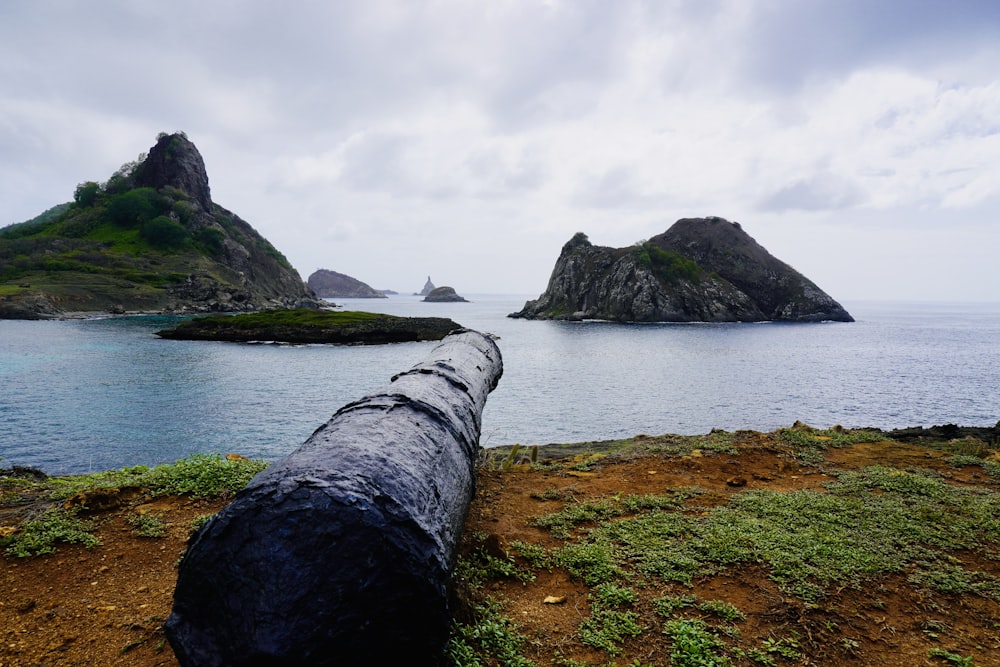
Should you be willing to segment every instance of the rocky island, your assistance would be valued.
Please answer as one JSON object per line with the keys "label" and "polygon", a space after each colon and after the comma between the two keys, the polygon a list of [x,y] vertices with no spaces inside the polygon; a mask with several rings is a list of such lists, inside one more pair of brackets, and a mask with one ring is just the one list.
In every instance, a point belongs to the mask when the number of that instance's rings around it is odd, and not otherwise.
{"label": "rocky island", "polygon": [[447,318],[429,317],[407,317],[351,311],[339,311],[304,309],[271,310],[254,313],[201,317],[188,320],[173,328],[156,332],[159,337],[167,339],[242,342],[279,342],[303,344],[316,343],[357,344],[376,344],[402,342],[440,340],[453,331],[461,329],[461,325]]}
{"label": "rocky island", "polygon": [[527,302],[521,311],[508,315],[515,318],[580,320],[594,319],[624,322],[730,322],[771,321],[806,322],[832,321],[851,322],[853,317],[837,302],[794,268],[772,256],[736,223],[717,217],[680,219],[663,234],[627,248],[595,247],[584,233],[577,233],[562,249],[544,293],[538,299]]}
{"label": "rocky island", "polygon": [[212,200],[204,161],[194,144],[183,133],[161,134],[147,154],[125,164],[104,183],[89,181],[77,186],[72,203],[57,206],[32,220],[0,229],[0,319],[57,317],[76,312],[240,312],[293,307],[319,307],[320,303],[282,253],[245,221]]}
{"label": "rocky island", "polygon": [[319,298],[387,298],[386,294],[353,277],[327,269],[319,269],[308,277],[307,284]]}
{"label": "rocky island", "polygon": [[455,288],[448,286],[443,286],[432,289],[422,301],[429,302],[467,302],[468,300],[457,294]]}

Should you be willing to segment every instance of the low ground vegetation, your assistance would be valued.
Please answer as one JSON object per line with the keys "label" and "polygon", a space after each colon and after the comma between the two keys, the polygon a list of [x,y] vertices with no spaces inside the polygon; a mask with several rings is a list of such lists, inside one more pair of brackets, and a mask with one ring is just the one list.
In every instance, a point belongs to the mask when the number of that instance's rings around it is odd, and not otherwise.
{"label": "low ground vegetation", "polygon": [[[770,434],[713,432],[704,436],[638,438],[546,453],[510,462],[510,448],[489,453],[490,505],[471,517],[462,565],[481,574],[465,578],[463,598],[473,600],[472,620],[457,621],[452,655],[456,665],[675,666],[1000,664],[1000,478],[995,444],[969,438],[910,445],[894,441],[878,430],[817,429],[800,424]],[[495,623],[503,618],[506,641],[515,658],[498,658],[488,646],[470,641],[477,622]]]}

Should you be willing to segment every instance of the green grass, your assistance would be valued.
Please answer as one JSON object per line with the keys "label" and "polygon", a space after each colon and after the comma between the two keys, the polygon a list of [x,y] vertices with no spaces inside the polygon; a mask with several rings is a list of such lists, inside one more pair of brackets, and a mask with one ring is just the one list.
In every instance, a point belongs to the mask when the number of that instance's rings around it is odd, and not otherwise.
{"label": "green grass", "polygon": [[583,643],[606,652],[611,656],[621,655],[623,649],[622,644],[629,638],[639,636],[646,628],[638,623],[638,614],[633,611],[608,608],[592,605],[590,616],[581,622],[578,631],[578,635]]}
{"label": "green grass", "polygon": [[334,311],[307,309],[280,309],[228,316],[211,316],[191,320],[190,326],[218,325],[236,329],[242,328],[253,329],[262,327],[283,326],[328,328],[362,324],[387,319],[392,320],[405,318],[396,316],[355,311]]}
{"label": "green grass", "polygon": [[623,497],[619,495],[588,501],[568,503],[563,510],[533,519],[530,523],[537,527],[549,529],[555,537],[568,539],[576,527],[582,524],[593,524],[613,518],[653,509],[680,509],[685,499],[697,494],[698,490],[688,490],[678,489],[670,496],[656,495],[627,495]]}
{"label": "green grass", "polygon": [[50,508],[36,518],[25,521],[14,535],[0,542],[5,548],[5,554],[21,558],[53,553],[57,544],[81,544],[90,549],[100,544],[100,540],[93,533],[94,523],[78,518],[73,512],[60,508]]}
{"label": "green grass", "polygon": [[95,185],[89,196],[56,208],[28,223],[0,230],[0,283],[5,283],[5,295],[15,297],[41,293],[67,310],[105,311],[121,306],[129,310],[158,310],[175,305],[177,297],[163,288],[191,275],[210,276],[224,288],[243,290],[247,287],[235,268],[226,264],[222,247],[225,242],[236,243],[249,253],[255,274],[263,277],[292,268],[285,257],[249,225],[217,207],[197,214],[186,194],[175,188],[131,188],[130,176],[112,177],[105,186]]}
{"label": "green grass", "polygon": [[962,667],[974,667],[975,664],[972,657],[968,657],[937,647],[933,647],[928,652],[928,657],[938,659],[945,663]]}
{"label": "green grass", "polygon": [[675,284],[681,281],[697,283],[707,274],[696,262],[676,252],[663,249],[650,242],[646,242],[634,249],[640,265],[650,270],[660,281],[670,284]]}
{"label": "green grass", "polygon": [[[807,601],[819,600],[833,587],[862,587],[871,579],[891,573],[913,574],[936,590],[948,590],[946,581],[955,580],[957,575],[946,567],[949,552],[986,546],[1000,539],[1000,497],[983,489],[955,487],[930,474],[875,467],[859,472],[843,472],[827,493],[805,490],[786,493],[755,489],[734,495],[726,505],[713,508],[704,516],[690,516],[681,509],[669,507],[677,498],[665,495],[663,506],[613,521],[606,520],[620,504],[611,498],[599,499],[567,509],[538,519],[536,525],[548,527],[556,536],[565,537],[569,532],[567,526],[591,525],[581,538],[565,545],[555,553],[555,562],[589,585],[613,581],[632,570],[647,577],[691,585],[695,577],[717,573],[737,564],[764,563],[782,591]],[[994,582],[978,573],[963,591],[994,598]],[[935,587],[927,572],[948,574]]]}
{"label": "green grass", "polygon": [[636,602],[638,598],[632,590],[606,582],[596,586],[590,595],[591,605],[591,614],[579,626],[578,633],[582,642],[595,648],[603,650],[613,657],[622,653],[622,644],[629,638],[639,636],[646,628],[639,623],[639,617],[636,612],[628,608]]}
{"label": "green grass", "polygon": [[[531,498],[548,509],[528,521],[562,543],[554,548],[522,541],[511,543],[511,552],[523,569],[555,571],[557,577],[568,575],[588,589],[589,612],[581,608],[575,636],[557,636],[568,647],[555,650],[551,664],[564,666],[642,664],[651,646],[663,641],[655,664],[682,666],[774,666],[799,663],[821,654],[860,658],[870,648],[860,636],[851,635],[838,604],[844,589],[869,592],[888,582],[932,608],[949,608],[971,596],[1000,602],[1000,579],[966,555],[970,553],[1000,559],[1000,492],[984,474],[982,487],[954,483],[950,473],[874,465],[860,470],[836,470],[825,457],[830,449],[890,440],[883,432],[872,430],[818,429],[798,424],[771,434],[715,431],[703,436],[640,436],[625,440],[540,447],[536,468],[550,474],[603,466],[649,451],[668,458],[694,454],[735,456],[761,445],[779,459],[823,466],[824,473],[835,478],[823,488],[782,491],[755,488],[711,494],[716,504],[689,501],[704,492],[698,488],[665,489],[658,494],[586,496],[583,481],[559,488],[541,483]],[[758,570],[775,582],[790,618],[796,612],[800,621],[768,622],[764,634],[751,633],[755,625],[746,626],[750,613],[723,599],[705,599],[684,590],[720,577],[757,576]],[[966,442],[947,459],[953,467],[978,466],[988,473],[993,451]],[[972,665],[972,658],[940,649],[927,655],[946,664]],[[580,663],[579,644],[606,654],[602,661]],[[510,578],[499,571],[480,585],[491,591],[505,588],[488,582]],[[501,664],[481,652],[482,665]],[[940,629],[931,639],[946,638],[948,631]],[[550,640],[543,630],[534,641]]]}
{"label": "green grass", "polygon": [[236,315],[200,317],[182,322],[173,329],[157,332],[161,337],[186,339],[239,341],[270,340],[303,343],[364,343],[397,342],[409,340],[438,340],[461,326],[450,319],[433,317],[417,318],[353,311],[336,311],[309,309],[276,309]]}
{"label": "green grass", "polygon": [[488,598],[473,609],[473,621],[466,623],[454,623],[446,650],[447,659],[452,667],[485,667],[495,665],[502,667],[534,667],[534,663],[523,656],[523,647],[524,639],[515,624],[503,615],[502,605],[492,598]]}
{"label": "green grass", "polygon": [[[47,497],[49,501],[61,501],[82,492],[105,488],[140,487],[155,496],[176,495],[222,498],[231,496],[246,486],[250,479],[268,465],[264,461],[239,458],[230,459],[219,455],[197,454],[179,461],[150,468],[139,466],[92,474],[41,479],[4,479],[4,499],[30,495]],[[14,534],[0,541],[0,545],[8,555],[23,557],[52,553],[60,543],[81,543],[89,548],[99,545],[99,539],[92,534],[94,523],[76,517],[75,512],[58,507],[50,507],[39,516],[22,523]],[[167,527],[158,515],[134,515],[129,521],[136,535],[154,537],[162,535]]]}
{"label": "green grass", "polygon": [[477,587],[488,581],[492,581],[500,579],[514,579],[526,583],[534,580],[535,576],[531,569],[520,567],[512,556],[508,555],[502,558],[487,553],[485,549],[481,548],[473,551],[464,558],[460,559],[456,565],[453,576],[455,580],[469,586]]}
{"label": "green grass", "polygon": [[175,495],[188,494],[198,497],[227,497],[244,488],[254,476],[265,469],[268,465],[264,460],[239,458],[230,459],[220,455],[204,454],[196,454],[172,464],[168,464],[154,467],[144,474],[141,483],[152,491],[154,495]]}
{"label": "green grass", "polygon": [[697,619],[676,619],[665,622],[664,632],[672,641],[672,648],[669,658],[671,667],[721,667],[731,665],[731,660],[722,653],[726,648],[725,644],[709,627],[705,622]]}
{"label": "green grass", "polygon": [[995,480],[1000,480],[1000,462],[989,460],[985,460],[979,456],[967,454],[956,454],[949,457],[947,460],[950,465],[956,468],[961,468],[969,466],[978,466],[991,478]]}
{"label": "green grass", "polygon": [[778,430],[775,434],[780,441],[792,446],[796,457],[802,464],[815,466],[820,464],[823,460],[823,451],[831,447],[845,447],[860,443],[878,442],[886,440],[885,435],[880,432],[861,429],[851,430],[836,427],[829,429],[818,429],[797,422],[793,427]]}
{"label": "green grass", "polygon": [[156,538],[164,536],[167,531],[167,525],[162,514],[154,513],[137,514],[132,515],[127,518],[127,522],[136,536],[151,538]]}
{"label": "green grass", "polygon": [[188,494],[200,497],[228,497],[240,490],[258,473],[269,465],[263,460],[234,457],[230,459],[217,454],[198,453],[172,463],[153,467],[137,466],[90,474],[50,478],[39,484],[50,490],[53,499],[64,499],[89,489],[135,486],[148,489],[154,496]]}

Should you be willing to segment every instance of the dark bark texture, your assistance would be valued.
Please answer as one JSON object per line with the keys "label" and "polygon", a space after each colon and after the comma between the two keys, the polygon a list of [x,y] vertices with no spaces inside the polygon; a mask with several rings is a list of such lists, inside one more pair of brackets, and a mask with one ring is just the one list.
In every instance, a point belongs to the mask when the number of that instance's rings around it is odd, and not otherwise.
{"label": "dark bark texture", "polygon": [[491,337],[464,329],[445,338],[422,363],[395,377],[385,389],[343,407],[298,449],[260,474],[230,504],[193,537],[180,566],[172,613],[164,629],[183,667],[383,665],[437,665],[446,641],[450,617],[448,591],[458,540],[472,498],[482,412],[487,398],[502,374],[502,357]]}

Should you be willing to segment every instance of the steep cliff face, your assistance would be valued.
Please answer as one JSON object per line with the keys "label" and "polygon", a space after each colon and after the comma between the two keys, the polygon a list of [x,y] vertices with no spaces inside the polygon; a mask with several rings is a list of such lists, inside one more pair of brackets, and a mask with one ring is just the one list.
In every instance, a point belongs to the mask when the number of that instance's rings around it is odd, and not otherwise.
{"label": "steep cliff face", "polygon": [[56,217],[0,230],[0,285],[7,287],[0,299],[0,317],[51,316],[66,312],[110,311],[231,312],[286,307],[319,307],[319,301],[282,254],[243,219],[212,201],[203,157],[183,133],[162,134],[143,160],[125,165],[104,184],[89,181],[78,186],[74,203]]}
{"label": "steep cliff face", "polygon": [[385,294],[375,289],[363,282],[347,275],[326,269],[319,269],[310,275],[307,281],[308,286],[320,297],[325,298],[387,298]]}
{"label": "steep cliff face", "polygon": [[586,235],[578,232],[562,249],[545,292],[511,317],[538,319],[600,319],[626,322],[759,321],[854,321],[840,305],[794,269],[773,257],[737,225],[721,218],[682,219],[663,234],[630,248],[614,248],[592,245]]}
{"label": "steep cliff face", "polygon": [[136,169],[133,176],[136,187],[150,187],[157,190],[167,187],[172,187],[184,192],[191,201],[195,202],[206,211],[212,209],[212,203],[207,172],[203,159],[196,147],[181,133],[161,135],[156,143],[150,150],[147,157]]}
{"label": "steep cliff face", "polygon": [[184,306],[202,310],[248,311],[284,306],[298,307],[316,305],[315,296],[284,256],[247,222],[211,200],[208,177],[202,157],[194,144],[181,133],[160,136],[134,174],[136,187],[149,187],[181,204],[174,207],[180,222],[189,229],[193,238],[209,239],[206,244],[210,258],[220,271],[194,271],[185,282],[170,289],[172,294],[191,303]]}
{"label": "steep cliff face", "polygon": [[719,217],[689,218],[679,220],[664,233],[650,239],[650,243],[689,258],[707,271],[716,273],[751,298],[767,320],[792,321],[854,321],[845,309],[810,280],[788,265],[773,256],[738,225]]}

